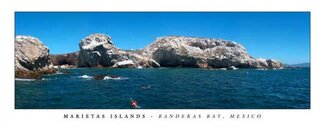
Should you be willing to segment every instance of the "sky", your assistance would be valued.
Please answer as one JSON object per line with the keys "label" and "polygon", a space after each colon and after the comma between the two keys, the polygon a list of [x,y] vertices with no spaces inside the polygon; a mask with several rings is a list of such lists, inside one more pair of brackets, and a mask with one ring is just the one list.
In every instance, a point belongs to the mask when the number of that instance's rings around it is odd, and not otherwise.
{"label": "sky", "polygon": [[45,45],[49,47],[51,54],[60,54],[78,51],[80,40],[93,33],[103,33],[112,37],[112,40],[116,47],[123,49],[141,49],[153,42],[157,37],[174,35],[179,36],[189,36],[213,38],[219,38],[234,41],[243,45],[251,56],[258,58],[270,58],[279,60],[287,64],[293,64],[306,62],[310,61],[310,12],[15,12],[15,31],[16,35],[26,35],[33,36],[40,39]]}

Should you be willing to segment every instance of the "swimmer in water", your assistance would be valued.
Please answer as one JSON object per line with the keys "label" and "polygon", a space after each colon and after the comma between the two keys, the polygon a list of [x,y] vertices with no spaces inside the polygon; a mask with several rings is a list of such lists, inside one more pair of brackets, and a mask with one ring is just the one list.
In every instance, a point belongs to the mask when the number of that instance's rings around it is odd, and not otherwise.
{"label": "swimmer in water", "polygon": [[137,101],[132,99],[132,97],[130,100],[131,104],[129,104],[133,107],[131,108],[140,108],[140,106],[138,106]]}

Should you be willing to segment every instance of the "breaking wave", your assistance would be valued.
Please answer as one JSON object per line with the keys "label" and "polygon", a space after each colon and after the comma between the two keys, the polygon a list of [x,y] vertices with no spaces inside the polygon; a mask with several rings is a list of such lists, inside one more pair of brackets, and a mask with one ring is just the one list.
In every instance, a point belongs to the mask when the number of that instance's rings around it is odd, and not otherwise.
{"label": "breaking wave", "polygon": [[81,76],[77,76],[80,78],[86,79],[90,79],[94,77],[87,75],[83,75]]}
{"label": "breaking wave", "polygon": [[123,77],[114,77],[106,76],[102,79],[105,80],[125,80],[129,78]]}
{"label": "breaking wave", "polygon": [[37,79],[27,79],[15,78],[16,81],[35,81]]}
{"label": "breaking wave", "polygon": [[83,76],[78,76],[78,78],[87,79],[88,80],[92,79],[101,80],[125,80],[129,78],[123,77],[118,77],[112,76],[114,77],[110,76],[105,76],[101,79],[96,79],[96,76],[82,75]]}

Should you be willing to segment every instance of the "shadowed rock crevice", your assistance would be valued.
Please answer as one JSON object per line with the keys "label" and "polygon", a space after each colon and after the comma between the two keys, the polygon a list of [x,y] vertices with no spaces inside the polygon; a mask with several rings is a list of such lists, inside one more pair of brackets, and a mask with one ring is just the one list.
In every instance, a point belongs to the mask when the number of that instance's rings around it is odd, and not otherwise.
{"label": "shadowed rock crevice", "polygon": [[54,66],[67,65],[78,66],[78,62],[79,52],[75,52],[71,53],[63,54],[50,55],[50,59],[52,63]]}

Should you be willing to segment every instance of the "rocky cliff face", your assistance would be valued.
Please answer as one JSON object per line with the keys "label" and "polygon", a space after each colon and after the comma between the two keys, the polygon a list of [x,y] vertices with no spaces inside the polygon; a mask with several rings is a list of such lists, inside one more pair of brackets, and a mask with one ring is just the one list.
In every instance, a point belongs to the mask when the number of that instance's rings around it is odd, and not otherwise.
{"label": "rocky cliff face", "polygon": [[78,66],[78,62],[79,52],[75,52],[71,53],[63,54],[50,55],[50,59],[53,65],[56,66],[65,65]]}
{"label": "rocky cliff face", "polygon": [[160,66],[155,61],[149,58],[136,54],[137,53],[123,51],[115,47],[112,41],[111,37],[108,36],[104,34],[92,34],[92,35],[85,37],[87,38],[82,39],[79,45],[80,51],[78,61],[78,66],[83,67],[122,67],[120,68],[127,67],[135,67],[140,66],[149,67],[154,66],[152,67]]}
{"label": "rocky cliff face", "polygon": [[146,56],[153,59],[158,62],[161,66],[174,67],[180,66],[181,67],[197,67],[204,68],[208,67],[221,68],[226,68],[232,66],[243,68],[266,68],[270,69],[283,67],[282,63],[274,60],[255,59],[249,55],[243,46],[239,44],[234,42],[220,39],[202,38],[191,37],[175,36],[169,36],[167,37],[161,37],[156,40],[151,44],[144,49]]}
{"label": "rocky cliff face", "polygon": [[16,36],[15,43],[15,77],[18,78],[40,78],[41,74],[53,73],[56,71],[55,70],[51,68],[51,64],[49,56],[49,50],[39,39],[29,36]]}

